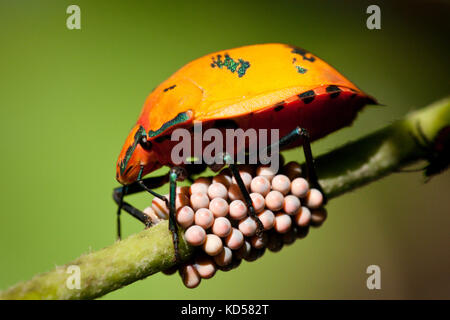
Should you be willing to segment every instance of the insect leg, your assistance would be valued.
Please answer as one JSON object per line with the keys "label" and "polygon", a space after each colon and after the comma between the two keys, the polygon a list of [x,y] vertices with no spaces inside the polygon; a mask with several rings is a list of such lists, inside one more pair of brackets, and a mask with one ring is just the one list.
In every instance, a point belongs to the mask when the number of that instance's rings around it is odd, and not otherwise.
{"label": "insect leg", "polygon": [[249,211],[249,215],[257,224],[256,236],[260,237],[262,236],[264,230],[264,226],[256,214],[250,195],[239,173],[237,165],[231,162],[231,156],[227,153],[224,157],[225,162],[228,163],[230,169],[232,173],[244,198],[247,207]]}
{"label": "insect leg", "polygon": [[169,230],[171,231],[174,248],[175,259],[176,263],[181,262],[179,251],[179,241],[178,226],[176,222],[176,216],[175,218],[176,210],[175,206],[176,198],[176,183],[178,179],[183,178],[183,169],[179,167],[174,167],[170,169],[169,180],[170,185],[169,198]]}
{"label": "insect leg", "polygon": [[[132,216],[140,221],[147,227],[151,226],[151,221],[149,221],[148,217],[141,211],[123,200],[125,196],[136,193],[150,190],[150,188],[157,188],[167,183],[168,179],[168,174],[156,177],[151,177],[129,185],[116,188],[113,191],[113,200],[117,203],[118,207],[117,214],[117,233],[118,239],[121,239],[121,228],[120,217],[122,209],[128,213]],[[151,193],[158,197],[163,198],[167,201],[167,199],[156,193],[153,191],[149,193]]]}
{"label": "insect leg", "polygon": [[319,183],[316,172],[314,164],[314,160],[311,149],[310,135],[306,129],[298,127],[296,127],[293,131],[281,138],[276,142],[268,147],[267,148],[269,152],[272,147],[278,144],[280,149],[298,139],[302,139],[302,145],[305,157],[306,177],[311,186],[319,190],[323,194],[324,198],[324,205],[326,202],[326,198],[322,188]]}

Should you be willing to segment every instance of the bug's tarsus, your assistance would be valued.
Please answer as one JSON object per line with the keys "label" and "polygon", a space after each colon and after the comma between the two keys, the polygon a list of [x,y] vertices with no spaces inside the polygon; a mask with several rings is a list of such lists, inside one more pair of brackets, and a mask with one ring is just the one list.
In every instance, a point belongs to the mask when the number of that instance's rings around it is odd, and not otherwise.
{"label": "bug's tarsus", "polygon": [[123,199],[125,195],[126,189],[124,188],[121,189],[124,190],[120,193],[116,219],[118,220],[116,221],[117,227],[117,240],[121,240],[121,212],[123,205]]}
{"label": "bug's tarsus", "polygon": [[264,227],[262,223],[258,217],[255,210],[249,193],[245,186],[245,185],[239,173],[238,166],[231,161],[231,157],[229,154],[225,154],[224,157],[225,163],[227,163],[231,171],[244,198],[247,207],[249,211],[249,216],[257,223],[257,227],[256,234],[258,237],[262,237],[264,229]]}
{"label": "bug's tarsus", "polygon": [[168,179],[168,173],[166,175],[144,179],[129,185],[116,188],[113,191],[113,198],[118,206],[117,215],[117,235],[119,240],[121,237],[121,223],[120,218],[121,214],[121,210],[123,210],[144,224],[146,228],[150,227],[152,224],[150,219],[141,211],[128,203],[124,201],[124,197],[138,192],[147,191],[154,195],[167,201],[167,207],[168,205],[168,200],[164,197],[154,192],[149,188],[157,188],[167,183]]}
{"label": "bug's tarsus", "polygon": [[[128,187],[125,195],[123,192],[123,187],[118,187],[113,190],[113,198],[114,200],[121,210],[123,210],[128,213],[135,218],[145,224],[147,223],[147,217],[144,213],[132,206],[128,203],[124,201],[123,202],[123,197],[132,193],[136,193],[136,191],[131,193],[129,188]],[[117,215],[119,218],[120,213],[118,208]],[[117,229],[120,230],[119,226]]]}

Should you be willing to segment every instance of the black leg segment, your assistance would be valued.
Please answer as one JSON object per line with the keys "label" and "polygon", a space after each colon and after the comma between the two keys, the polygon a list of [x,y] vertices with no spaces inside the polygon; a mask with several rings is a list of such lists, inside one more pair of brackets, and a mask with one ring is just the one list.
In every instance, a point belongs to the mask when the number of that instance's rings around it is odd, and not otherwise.
{"label": "black leg segment", "polygon": [[149,191],[149,192],[154,195],[160,198],[164,198],[166,202],[167,199],[158,194],[153,191],[150,192],[149,190],[152,188],[157,188],[165,184],[169,181],[169,176],[168,174],[156,177],[151,177],[134,183],[129,185],[116,188],[113,191],[113,200],[117,203],[118,207],[117,214],[117,238],[121,240],[121,227],[120,218],[122,209],[141,222],[148,228],[151,224],[146,215],[141,211],[123,200],[126,195],[128,195],[144,191]]}
{"label": "black leg segment", "polygon": [[323,194],[324,198],[324,205],[326,202],[326,198],[322,188],[319,183],[315,168],[313,155],[312,154],[311,147],[310,136],[307,130],[303,128],[296,127],[293,131],[281,138],[275,143],[268,147],[269,152],[277,143],[280,149],[283,147],[288,145],[298,139],[302,139],[302,145],[305,157],[306,174],[306,178],[311,186],[319,190]]}
{"label": "black leg segment", "polygon": [[169,230],[171,230],[174,249],[175,256],[175,260],[178,264],[181,260],[179,253],[179,240],[178,227],[176,221],[176,215],[175,217],[176,211],[175,207],[176,197],[176,182],[180,176],[180,173],[177,167],[175,167],[170,169],[170,174],[169,181],[170,185],[169,198]]}
{"label": "black leg segment", "polygon": [[262,236],[264,230],[264,226],[258,217],[256,213],[249,193],[245,186],[245,185],[239,173],[237,165],[233,163],[230,163],[231,158],[229,155],[225,155],[224,158],[225,162],[228,163],[230,169],[232,173],[244,198],[247,207],[249,211],[249,215],[257,224],[256,236],[260,237]]}

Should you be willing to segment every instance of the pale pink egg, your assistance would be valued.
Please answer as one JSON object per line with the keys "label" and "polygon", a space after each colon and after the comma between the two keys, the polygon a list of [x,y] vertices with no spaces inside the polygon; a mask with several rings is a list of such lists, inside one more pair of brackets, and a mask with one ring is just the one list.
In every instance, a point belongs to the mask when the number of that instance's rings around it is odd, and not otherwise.
{"label": "pale pink egg", "polygon": [[231,232],[231,224],[229,220],[227,218],[223,217],[219,217],[214,220],[212,227],[212,232],[218,236],[220,237],[224,237],[228,236]]}
{"label": "pale pink egg", "polygon": [[216,271],[216,267],[214,262],[212,258],[208,256],[202,255],[196,257],[194,266],[201,278],[208,279],[214,276],[214,275]]}
{"label": "pale pink egg", "polygon": [[155,213],[154,209],[150,206],[143,210],[143,213],[147,216],[149,220],[152,224],[157,224],[160,220],[161,222],[161,218]]}
{"label": "pale pink egg", "polygon": [[207,208],[209,207],[209,203],[210,201],[208,195],[205,193],[196,192],[191,195],[190,200],[191,206],[195,211],[201,208]]}
{"label": "pale pink egg", "polygon": [[169,214],[169,210],[166,204],[162,199],[155,197],[152,200],[152,204],[151,206],[154,211],[155,214],[161,219],[168,219]]}
{"label": "pale pink egg", "polygon": [[284,233],[288,232],[291,227],[292,223],[292,221],[289,215],[282,213],[278,213],[275,217],[275,223],[274,227],[277,232],[280,233]]}
{"label": "pale pink egg", "polygon": [[216,264],[222,267],[230,264],[232,260],[233,255],[231,249],[227,247],[224,247],[223,249],[218,255],[214,256],[214,260]]}
{"label": "pale pink egg", "polygon": [[295,214],[294,220],[297,225],[301,227],[305,227],[309,225],[311,218],[311,212],[307,207],[303,206],[301,208],[296,215]]}
{"label": "pale pink egg", "polygon": [[185,264],[187,265],[183,265],[180,269],[180,274],[182,278],[184,285],[188,288],[193,288],[197,287],[200,283],[201,279],[199,275],[194,266],[190,264]]}
{"label": "pale pink egg", "polygon": [[227,201],[221,198],[215,198],[211,200],[209,204],[209,208],[215,217],[225,217],[228,213],[229,209],[229,205]]}
{"label": "pale pink egg", "polygon": [[214,256],[220,253],[223,249],[223,244],[221,238],[214,234],[208,234],[207,233],[205,242],[203,244],[203,249],[208,255],[213,256]]}
{"label": "pale pink egg", "polygon": [[309,190],[309,184],[306,179],[300,177],[294,179],[291,184],[291,193],[296,196],[300,198],[305,198]]}
{"label": "pale pink egg", "polygon": [[210,199],[219,198],[227,199],[228,195],[228,191],[227,189],[223,184],[219,183],[212,183],[208,188],[208,195]]}
{"label": "pale pink egg", "polygon": [[284,195],[288,194],[290,190],[291,182],[287,176],[279,174],[279,175],[274,176],[272,180],[272,190],[275,190],[280,192]]}
{"label": "pale pink egg", "polygon": [[205,230],[201,227],[197,225],[192,225],[194,226],[191,226],[186,230],[184,235],[187,242],[192,245],[195,246],[199,246],[203,244],[205,242],[206,238],[206,234]]}
{"label": "pale pink egg", "polygon": [[[243,171],[239,171],[240,176],[244,184],[247,189],[248,191],[249,189],[252,181],[252,177],[250,173]],[[238,184],[234,176],[232,179],[232,181],[234,184]]]}
{"label": "pale pink egg", "polygon": [[263,211],[265,207],[265,200],[263,196],[261,194],[257,193],[251,193],[250,196],[251,197],[253,206],[255,210],[255,213],[259,213]]}
{"label": "pale pink egg", "polygon": [[265,203],[266,207],[272,211],[277,211],[283,208],[284,201],[284,197],[282,193],[278,191],[271,191],[266,195],[265,199]]}
{"label": "pale pink egg", "polygon": [[284,199],[283,209],[285,213],[286,213],[289,215],[296,215],[301,206],[301,203],[299,198],[293,195],[287,195]]}
{"label": "pale pink egg", "polygon": [[250,188],[252,193],[258,193],[262,195],[262,196],[266,196],[269,193],[271,185],[268,179],[262,176],[256,176],[251,182]]}
{"label": "pale pink egg", "polygon": [[256,233],[257,225],[255,221],[250,217],[248,217],[240,221],[238,227],[240,231],[241,231],[243,235],[248,237],[252,236]]}
{"label": "pale pink egg", "polygon": [[188,206],[185,206],[177,210],[176,215],[176,219],[179,225],[186,229],[187,228],[191,226],[194,222],[194,212],[192,208]]}
{"label": "pale pink egg", "polygon": [[240,220],[246,217],[247,215],[247,207],[243,201],[239,200],[235,200],[229,204],[229,214],[231,218],[236,220]]}
{"label": "pale pink egg", "polygon": [[311,188],[307,194],[306,199],[306,206],[310,208],[311,209],[316,209],[322,206],[323,202],[323,195],[318,189],[312,188]]}
{"label": "pale pink egg", "polygon": [[195,193],[205,193],[206,195],[209,185],[211,184],[211,180],[209,178],[205,177],[200,177],[195,180],[194,183],[191,184],[190,189],[190,193],[191,195]]}
{"label": "pale pink egg", "polygon": [[275,216],[273,212],[269,210],[265,210],[258,214],[258,217],[262,223],[264,227],[264,230],[268,230],[272,228],[273,228],[275,221]]}
{"label": "pale pink egg", "polygon": [[200,208],[195,212],[195,216],[194,218],[195,224],[205,229],[205,230],[209,228],[213,225],[214,220],[214,216],[210,210],[205,208]]}
{"label": "pale pink egg", "polygon": [[238,249],[243,245],[244,241],[244,237],[242,233],[237,229],[236,228],[232,228],[232,230],[230,234],[225,238],[225,245],[231,249],[233,250],[237,250]]}

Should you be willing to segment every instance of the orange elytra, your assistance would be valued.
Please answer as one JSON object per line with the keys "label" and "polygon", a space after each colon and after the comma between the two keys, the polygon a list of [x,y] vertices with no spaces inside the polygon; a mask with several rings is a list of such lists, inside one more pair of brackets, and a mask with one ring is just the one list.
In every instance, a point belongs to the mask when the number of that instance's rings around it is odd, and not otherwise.
{"label": "orange elytra", "polygon": [[[176,127],[190,128],[196,123],[201,122],[204,127],[212,127],[230,120],[238,127],[243,129],[254,128],[279,129],[280,138],[298,127],[304,128],[309,132],[311,140],[315,140],[352,123],[358,112],[364,105],[377,103],[374,99],[363,92],[331,66],[316,56],[303,49],[285,44],[261,44],[220,51],[206,55],[187,64],[162,83],[148,96],[138,120],[125,142],[117,163],[117,180],[125,185],[135,182],[139,174],[143,176],[163,166],[173,166],[170,157],[170,151],[175,142],[170,141],[170,134]],[[138,141],[145,136],[152,148],[147,148]]]}

